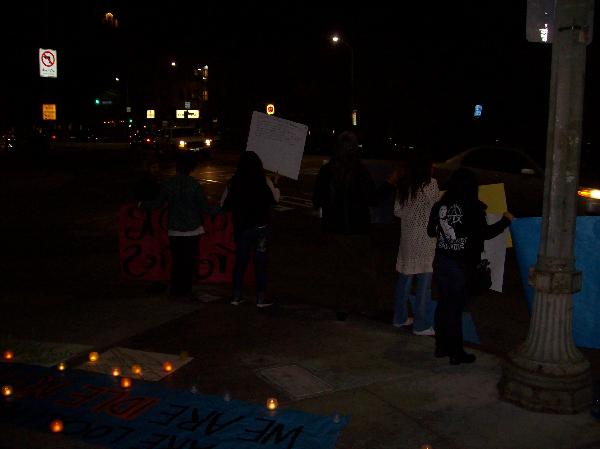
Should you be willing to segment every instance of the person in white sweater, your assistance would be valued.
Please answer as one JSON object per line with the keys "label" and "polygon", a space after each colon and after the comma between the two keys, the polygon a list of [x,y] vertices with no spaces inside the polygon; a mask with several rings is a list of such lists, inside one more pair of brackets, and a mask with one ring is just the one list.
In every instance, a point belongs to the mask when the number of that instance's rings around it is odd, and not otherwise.
{"label": "person in white sweater", "polygon": [[[427,236],[427,227],[430,211],[439,198],[440,193],[436,180],[431,177],[432,169],[431,159],[425,150],[411,150],[406,162],[404,174],[397,183],[397,195],[393,214],[401,220],[401,233],[396,266],[396,270],[399,274],[395,290],[395,298],[393,325],[399,327],[413,325],[413,334],[418,335],[435,336],[433,325],[435,305],[431,298],[432,266],[435,250],[436,239]],[[408,316],[407,302],[411,303],[414,319]]]}

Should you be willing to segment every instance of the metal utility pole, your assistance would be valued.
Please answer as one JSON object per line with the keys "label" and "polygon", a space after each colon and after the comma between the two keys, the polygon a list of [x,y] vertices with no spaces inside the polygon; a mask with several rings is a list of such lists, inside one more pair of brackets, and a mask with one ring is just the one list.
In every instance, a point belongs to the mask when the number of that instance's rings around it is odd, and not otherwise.
{"label": "metal utility pole", "polygon": [[586,46],[591,38],[593,15],[593,0],[557,0],[554,28],[546,160],[546,171],[541,239],[537,264],[530,269],[530,282],[535,288],[533,310],[528,337],[523,345],[509,355],[499,386],[501,398],[529,409],[562,413],[575,413],[589,407],[592,397],[592,383],[589,363],[574,345],[572,333],[572,294],[581,290],[581,272],[576,271],[573,251],[575,238],[576,192],[578,186],[585,74]]}

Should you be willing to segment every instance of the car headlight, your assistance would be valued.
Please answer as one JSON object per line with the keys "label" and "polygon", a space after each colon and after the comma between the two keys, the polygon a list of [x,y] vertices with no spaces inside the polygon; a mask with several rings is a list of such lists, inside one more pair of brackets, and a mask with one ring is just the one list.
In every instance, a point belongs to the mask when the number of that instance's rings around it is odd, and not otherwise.
{"label": "car headlight", "polygon": [[591,199],[600,199],[600,191],[599,189],[587,188],[582,188],[577,191],[578,195],[584,198]]}
{"label": "car headlight", "polygon": [[208,138],[204,141],[206,147],[210,147],[212,144],[212,139]]}
{"label": "car headlight", "polygon": [[185,148],[187,144],[184,140],[180,140],[179,143],[179,148]]}

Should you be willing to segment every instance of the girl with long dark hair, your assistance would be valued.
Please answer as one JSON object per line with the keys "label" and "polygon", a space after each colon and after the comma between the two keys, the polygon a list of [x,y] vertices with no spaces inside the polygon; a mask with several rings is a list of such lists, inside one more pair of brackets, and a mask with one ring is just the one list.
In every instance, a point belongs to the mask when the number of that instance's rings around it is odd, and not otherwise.
{"label": "girl with long dark hair", "polygon": [[273,181],[265,175],[262,162],[257,154],[251,151],[246,151],[241,156],[235,173],[225,191],[222,200],[222,206],[224,210],[232,212],[236,250],[233,278],[233,296],[230,304],[238,305],[246,301],[243,296],[243,283],[244,275],[252,254],[254,255],[254,267],[256,278],[256,287],[257,307],[269,307],[273,303],[266,298],[267,280],[267,247],[269,228],[270,208],[279,201],[280,193],[277,184],[279,176],[275,175]]}
{"label": "girl with long dark hair", "polygon": [[465,168],[460,168],[453,173],[449,179],[447,191],[431,210],[427,231],[429,236],[437,238],[433,268],[439,294],[438,303],[435,314],[436,357],[450,357],[450,364],[471,363],[475,361],[475,355],[465,353],[463,346],[462,321],[463,309],[469,297],[468,284],[469,277],[474,271],[474,267],[480,262],[485,240],[489,240],[500,234],[510,223],[513,217],[509,212],[504,212],[503,217],[496,223],[488,225],[486,219],[486,205],[478,200],[478,183],[475,173]]}
{"label": "girl with long dark hair", "polygon": [[[408,156],[403,176],[397,181],[397,196],[394,208],[394,214],[401,219],[401,233],[396,268],[399,275],[395,290],[395,300],[393,324],[397,327],[413,325],[413,333],[417,335],[434,335],[433,316],[435,305],[431,299],[432,266],[435,250],[435,240],[427,235],[427,227],[430,211],[439,198],[439,192],[437,181],[431,177],[432,163],[426,151],[412,149]],[[407,316],[407,304],[410,300],[415,321]],[[411,294],[415,282],[415,295]]]}

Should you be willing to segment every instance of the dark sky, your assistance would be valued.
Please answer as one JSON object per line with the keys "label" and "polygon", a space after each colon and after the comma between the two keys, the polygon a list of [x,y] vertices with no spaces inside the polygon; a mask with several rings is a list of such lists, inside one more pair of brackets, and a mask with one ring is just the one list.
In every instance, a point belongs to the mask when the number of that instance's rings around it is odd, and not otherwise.
{"label": "dark sky", "polygon": [[[10,110],[49,92],[60,96],[68,111],[75,100],[94,95],[94,90],[114,72],[127,73],[131,81],[131,95],[144,91],[173,57],[185,64],[209,64],[211,72],[211,93],[215,111],[226,125],[241,127],[253,109],[262,110],[264,103],[274,101],[281,116],[319,127],[332,127],[345,125],[350,105],[350,51],[345,47],[333,47],[328,38],[336,31],[353,47],[355,62],[355,95],[361,126],[372,135],[395,135],[401,140],[417,140],[427,135],[455,137],[473,131],[540,146],[544,145],[550,70],[551,46],[525,42],[526,0],[503,0],[448,2],[396,2],[394,7],[348,7],[314,6],[298,2],[280,2],[272,6],[262,2],[186,2],[96,1],[75,2],[47,1],[9,7],[2,39],[7,88],[3,93],[2,121],[11,120]],[[38,47],[58,48],[60,80],[49,87],[40,86],[36,63]],[[598,43],[589,46],[586,106],[587,117],[598,117],[598,89],[591,80],[598,79]],[[100,22],[104,12],[112,10],[119,21],[118,33],[108,37]],[[484,119],[473,129],[472,110],[475,104],[484,104]]]}

